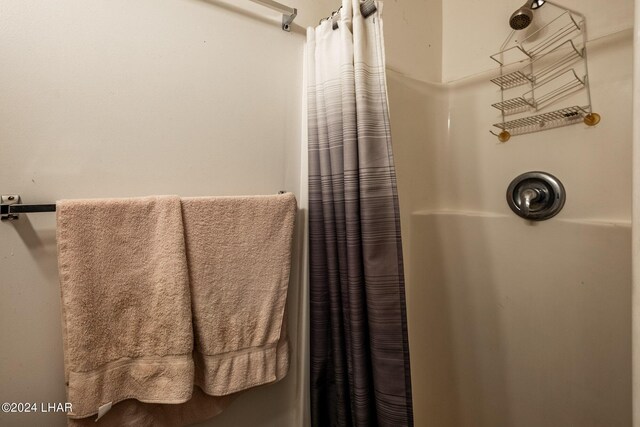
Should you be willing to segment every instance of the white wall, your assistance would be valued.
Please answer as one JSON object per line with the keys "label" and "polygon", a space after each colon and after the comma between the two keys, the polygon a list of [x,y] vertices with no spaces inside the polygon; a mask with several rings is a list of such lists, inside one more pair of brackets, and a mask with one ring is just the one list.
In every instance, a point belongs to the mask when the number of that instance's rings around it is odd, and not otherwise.
{"label": "white wall", "polygon": [[[304,198],[300,182],[301,165],[302,79],[304,36],[299,32],[285,33],[273,22],[281,19],[277,13],[242,2],[235,5],[214,1],[184,0],[117,0],[11,1],[0,2],[0,121],[0,194],[20,193],[25,203],[49,203],[61,198],[118,197],[158,194],[200,195],[273,194],[284,188]],[[18,223],[0,223],[0,343],[0,402],[65,402],[55,239],[55,218],[54,214],[24,215]],[[301,426],[305,385],[303,344],[306,331],[300,245],[303,237],[300,233],[289,301],[293,362],[288,377],[280,383],[246,393],[215,421],[216,426]],[[2,426],[41,425],[65,425],[65,416],[44,414],[0,414]],[[301,11],[297,23],[310,24],[328,13],[334,2],[303,0],[287,2]]]}
{"label": "white wall", "polygon": [[387,68],[412,79],[430,82],[440,82],[442,73],[443,25],[442,15],[443,0],[385,0],[383,9]]}

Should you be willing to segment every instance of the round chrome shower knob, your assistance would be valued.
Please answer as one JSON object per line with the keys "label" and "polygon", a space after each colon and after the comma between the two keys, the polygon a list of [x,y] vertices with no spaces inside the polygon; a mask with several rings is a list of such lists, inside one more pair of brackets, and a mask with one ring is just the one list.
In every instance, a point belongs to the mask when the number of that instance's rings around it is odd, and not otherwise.
{"label": "round chrome shower knob", "polygon": [[508,205],[514,213],[523,218],[535,221],[540,221],[548,219],[556,215],[563,207],[566,199],[565,190],[562,184],[557,178],[550,174],[544,172],[532,171],[520,175],[513,180],[508,187],[506,196]]}

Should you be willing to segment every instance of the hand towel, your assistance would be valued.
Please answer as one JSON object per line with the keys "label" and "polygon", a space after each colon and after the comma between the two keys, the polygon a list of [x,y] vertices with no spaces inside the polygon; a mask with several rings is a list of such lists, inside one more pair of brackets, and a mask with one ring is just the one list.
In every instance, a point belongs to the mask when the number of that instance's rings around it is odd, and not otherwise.
{"label": "hand towel", "polygon": [[136,399],[141,402],[178,404],[192,397],[194,370],[192,355],[193,343],[191,306],[180,199],[172,196],[124,199],[82,200],[62,200],[57,203],[57,241],[62,304],[67,401],[72,403],[71,419],[96,415],[100,406],[114,404],[127,399]]}
{"label": "hand towel", "polygon": [[194,335],[194,360],[196,368],[195,382],[209,395],[222,396],[281,379],[287,373],[289,362],[289,350],[285,324],[285,307],[291,263],[291,249],[296,211],[296,201],[292,192],[280,195],[264,196],[182,198],[182,208],[191,291]]}

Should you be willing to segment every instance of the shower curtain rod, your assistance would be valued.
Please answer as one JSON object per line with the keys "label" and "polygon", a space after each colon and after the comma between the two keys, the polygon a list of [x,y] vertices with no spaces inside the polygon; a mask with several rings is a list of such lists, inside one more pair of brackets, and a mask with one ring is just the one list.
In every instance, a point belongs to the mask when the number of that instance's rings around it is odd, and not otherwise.
{"label": "shower curtain rod", "polygon": [[272,0],[249,0],[252,2],[263,6],[276,11],[282,13],[282,29],[288,32],[290,31],[290,27],[294,20],[297,15],[297,9],[282,4]]}

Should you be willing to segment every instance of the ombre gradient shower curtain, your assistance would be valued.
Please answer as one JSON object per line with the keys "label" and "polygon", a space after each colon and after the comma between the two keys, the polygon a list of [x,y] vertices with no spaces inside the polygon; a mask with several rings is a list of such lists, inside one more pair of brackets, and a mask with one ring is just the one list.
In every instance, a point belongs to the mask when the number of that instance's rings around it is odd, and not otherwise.
{"label": "ombre gradient shower curtain", "polygon": [[[310,263],[311,345],[311,395],[312,425],[316,427],[341,426],[412,426],[413,422],[402,252],[396,181],[390,134],[380,2],[352,0],[343,0],[340,13],[307,32],[307,68],[308,90]],[[375,4],[377,10],[369,15]]]}

